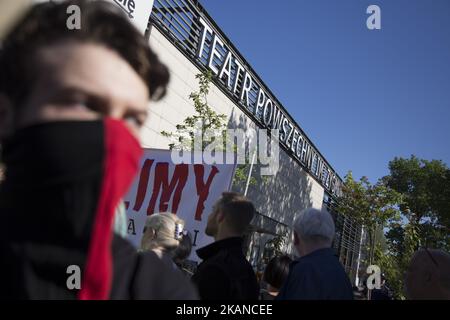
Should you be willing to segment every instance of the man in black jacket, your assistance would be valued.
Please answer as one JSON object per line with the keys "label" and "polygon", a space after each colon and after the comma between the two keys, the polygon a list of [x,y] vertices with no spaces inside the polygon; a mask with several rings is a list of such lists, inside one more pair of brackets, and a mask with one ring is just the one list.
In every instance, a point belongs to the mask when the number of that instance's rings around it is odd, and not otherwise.
{"label": "man in black jacket", "polygon": [[300,256],[301,257],[291,264],[288,277],[277,298],[279,300],[353,300],[353,293],[351,283],[343,267],[336,256],[331,246],[335,233],[335,228],[333,220],[330,214],[324,210],[319,210],[310,208],[300,213],[294,223],[294,244]]}
{"label": "man in black jacket", "polygon": [[236,193],[228,192],[224,192],[213,208],[213,212],[209,216],[205,233],[210,236],[214,237],[215,242],[196,251],[202,261],[192,279],[198,288],[201,299],[208,300],[222,299],[245,300],[256,300],[258,297],[259,288],[255,274],[250,264],[246,259],[243,252],[243,236],[249,225],[254,215],[255,211],[253,204],[244,197]]}

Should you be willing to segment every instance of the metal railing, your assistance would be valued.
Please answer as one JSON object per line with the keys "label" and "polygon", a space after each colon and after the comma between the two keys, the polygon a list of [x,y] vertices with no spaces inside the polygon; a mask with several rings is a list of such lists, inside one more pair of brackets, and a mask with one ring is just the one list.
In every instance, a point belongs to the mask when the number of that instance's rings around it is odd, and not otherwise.
{"label": "metal railing", "polygon": [[[293,123],[296,124],[300,133],[320,156],[326,162],[324,158],[302,130],[251,67],[230,41],[210,18],[201,5],[195,0],[155,0],[150,20],[151,24],[156,26],[169,39],[195,64],[204,68],[208,68],[211,49],[213,42],[213,36],[207,32],[203,46],[201,46],[203,31],[203,26],[199,19],[204,19],[215,34],[219,35],[225,46],[214,46],[219,55],[214,55],[211,63],[218,67],[224,63],[226,56],[229,51],[235,60],[239,62],[245,70],[249,71],[253,80],[251,89],[248,93],[249,104],[245,106],[239,95],[239,89],[236,94],[228,86],[228,79],[233,88],[237,83],[238,89],[242,87],[244,75],[243,71],[238,74],[238,68],[235,63],[231,63],[230,79],[218,78],[213,79],[221,89],[253,119],[262,119],[263,108],[259,108],[256,115],[254,111],[257,99],[257,93],[260,88],[269,95],[274,104],[283,110],[283,114]],[[329,173],[320,169],[316,162],[311,170],[299,160],[297,161],[326,189],[333,189],[333,185],[343,183],[337,174],[337,181],[332,184]],[[326,164],[334,174],[335,172],[327,162]],[[200,47],[204,49],[199,53]],[[287,152],[292,153],[288,147]]]}

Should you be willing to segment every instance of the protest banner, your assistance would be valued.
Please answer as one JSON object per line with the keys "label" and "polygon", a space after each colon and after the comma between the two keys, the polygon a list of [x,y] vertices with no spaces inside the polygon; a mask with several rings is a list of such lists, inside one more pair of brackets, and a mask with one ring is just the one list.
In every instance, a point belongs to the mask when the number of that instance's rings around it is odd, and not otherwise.
{"label": "protest banner", "polygon": [[185,221],[185,230],[190,232],[193,242],[193,248],[190,259],[195,261],[199,260],[194,251],[214,240],[204,233],[208,217],[214,204],[224,191],[229,191],[236,164],[199,164],[173,163],[170,150],[144,149],[144,155],[140,163],[140,169],[129,191],[124,200],[127,211],[128,238],[135,247],[139,247],[146,219],[149,215],[160,212],[172,212]]}

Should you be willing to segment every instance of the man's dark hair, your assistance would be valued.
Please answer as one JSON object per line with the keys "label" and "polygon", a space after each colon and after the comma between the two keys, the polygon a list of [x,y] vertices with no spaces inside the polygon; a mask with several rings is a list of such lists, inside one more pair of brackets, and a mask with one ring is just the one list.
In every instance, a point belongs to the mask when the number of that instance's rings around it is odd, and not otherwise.
{"label": "man's dark hair", "polygon": [[[28,96],[40,71],[37,53],[39,49],[60,43],[69,42],[92,43],[102,45],[114,51],[127,61],[146,84],[152,99],[157,101],[164,96],[169,79],[169,73],[167,67],[161,63],[156,55],[150,48],[146,39],[132,24],[119,7],[103,1],[70,0],[61,2],[47,2],[35,5],[29,11],[9,34],[1,45],[0,54],[0,92],[6,95],[15,106],[20,106]],[[81,29],[68,30],[67,23],[69,16],[66,9],[72,5],[77,5],[81,11]]]}
{"label": "man's dark hair", "polygon": [[255,213],[255,209],[253,203],[243,196],[237,193],[231,192],[223,192],[221,197],[215,205],[215,209],[220,211],[224,213],[230,228],[231,228],[236,232],[243,235],[247,229],[250,223],[253,218]]}
{"label": "man's dark hair", "polygon": [[283,256],[278,256],[271,259],[265,269],[263,277],[263,280],[274,288],[280,290],[289,273],[289,266],[292,261],[290,257],[286,255],[281,255]]}

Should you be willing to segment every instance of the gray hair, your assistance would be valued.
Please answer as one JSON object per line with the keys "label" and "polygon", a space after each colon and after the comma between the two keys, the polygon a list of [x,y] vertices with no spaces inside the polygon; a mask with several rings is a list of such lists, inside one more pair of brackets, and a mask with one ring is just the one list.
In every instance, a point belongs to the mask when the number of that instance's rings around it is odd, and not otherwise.
{"label": "gray hair", "polygon": [[325,243],[331,245],[333,241],[335,234],[335,225],[332,216],[328,212],[324,210],[320,210],[312,208],[308,208],[300,213],[295,220],[294,225],[294,230],[300,238],[304,241],[308,243]]}
{"label": "gray hair", "polygon": [[[155,213],[147,217],[145,224],[145,228],[144,235],[141,241],[141,248],[144,250],[150,250],[159,247],[169,251],[178,247],[184,227],[185,222],[176,215],[169,212],[164,212],[162,213]],[[155,237],[152,236],[150,230],[155,231]]]}

